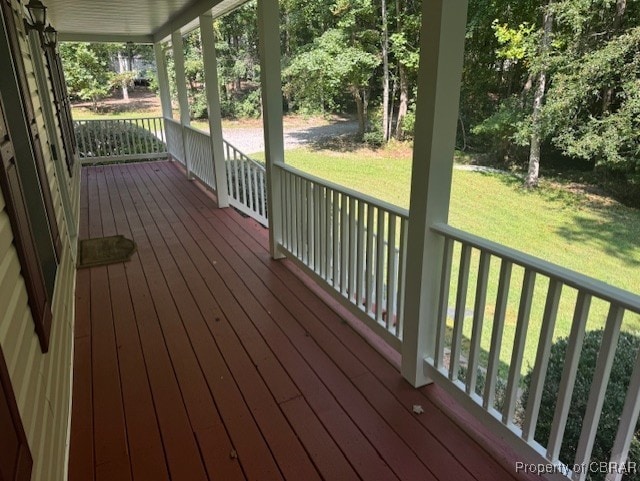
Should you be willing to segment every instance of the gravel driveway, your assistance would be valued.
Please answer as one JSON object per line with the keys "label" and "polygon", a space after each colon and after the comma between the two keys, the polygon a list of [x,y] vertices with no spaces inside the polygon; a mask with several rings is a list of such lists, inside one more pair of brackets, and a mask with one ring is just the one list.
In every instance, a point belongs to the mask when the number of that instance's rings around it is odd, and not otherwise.
{"label": "gravel driveway", "polygon": [[[307,145],[324,137],[330,137],[344,134],[357,132],[358,128],[357,121],[343,120],[327,125],[286,129],[284,133],[284,148],[287,150]],[[264,143],[263,130],[260,128],[232,128],[223,130],[224,139],[246,154],[251,154],[259,152],[264,152]]]}

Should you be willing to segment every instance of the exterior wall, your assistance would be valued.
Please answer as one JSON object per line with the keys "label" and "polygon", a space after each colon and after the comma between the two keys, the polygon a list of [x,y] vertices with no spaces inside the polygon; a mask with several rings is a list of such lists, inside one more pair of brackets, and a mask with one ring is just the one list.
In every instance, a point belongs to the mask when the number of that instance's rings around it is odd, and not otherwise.
{"label": "exterior wall", "polygon": [[[20,266],[16,250],[12,243],[13,238],[4,200],[0,191],[0,344],[4,352],[21,416],[34,462],[32,480],[55,481],[66,479],[72,372],[75,274],[75,240],[68,236],[67,218],[74,219],[77,224],[79,206],[80,166],[77,162],[73,177],[68,176],[66,167],[57,170],[64,173],[61,179],[57,174],[52,156],[41,103],[53,99],[52,94],[40,96],[34,71],[33,60],[21,18],[17,18],[17,24],[21,30],[21,47],[29,81],[34,107],[38,116],[38,123],[57,220],[63,242],[63,252],[58,269],[52,307],[53,317],[49,352],[42,355],[27,301],[27,293],[20,271]],[[62,182],[70,191],[72,215],[65,217],[60,190]],[[22,7],[14,0],[15,15],[21,15]],[[44,84],[51,88],[48,78]]]}

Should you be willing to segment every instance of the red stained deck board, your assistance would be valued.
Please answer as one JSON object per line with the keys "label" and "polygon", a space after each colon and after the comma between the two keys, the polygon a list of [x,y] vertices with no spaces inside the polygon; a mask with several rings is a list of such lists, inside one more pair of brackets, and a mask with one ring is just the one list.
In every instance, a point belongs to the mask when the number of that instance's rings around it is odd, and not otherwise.
{"label": "red stained deck board", "polygon": [[[187,181],[181,168],[167,162],[83,168],[81,237],[121,233],[135,238],[139,251],[127,264],[78,272],[74,401],[72,427],[70,480],[116,479],[150,480],[247,479],[361,479],[516,480],[445,412],[433,390],[415,390],[404,381],[394,367],[344,322],[342,311],[300,280],[301,273],[284,262],[273,262],[267,252],[268,232],[230,209],[216,210],[210,195],[193,182]],[[96,398],[95,387],[102,393],[110,385],[115,392],[108,395],[114,406]],[[422,404],[426,412],[418,417],[410,411],[413,404]],[[93,459],[94,442],[103,462]],[[115,426],[103,426],[105,415]]]}
{"label": "red stained deck board", "polygon": [[94,476],[93,429],[93,418],[91,384],[91,355],[90,340],[89,336],[75,339],[74,348],[73,402],[71,430],[69,472],[69,481],[94,481]]}
{"label": "red stained deck board", "polygon": [[125,271],[121,264],[108,267],[116,336],[118,343],[118,353],[128,438],[133,476],[133,480],[145,477],[159,481],[169,480],[169,476],[166,466],[165,458],[143,355]]}
{"label": "red stained deck board", "polygon": [[[203,381],[208,383],[207,389],[216,395],[217,407],[202,405],[198,418],[192,421],[196,430],[210,428],[214,421],[208,418],[211,412],[218,409],[226,415],[225,421],[233,426],[229,430],[236,433],[234,445],[240,460],[249,477],[264,476],[270,479],[278,479],[279,475],[278,469],[269,452],[269,448],[263,439],[252,418],[252,414],[243,401],[232,376],[219,355],[216,347],[199,310],[190,293],[173,258],[171,246],[177,247],[177,239],[166,239],[158,231],[152,215],[145,207],[145,200],[150,195],[138,192],[130,172],[126,172],[126,168],[122,167],[122,172],[128,180],[128,192],[137,208],[137,214],[146,224],[149,237],[149,255],[155,253],[158,263],[149,257],[144,261],[148,270],[148,276],[153,278],[158,294],[154,299],[159,312],[170,312],[177,317],[172,327],[183,326],[199,363],[200,375],[204,372]],[[178,327],[176,332],[166,334],[169,337],[184,335],[182,328]],[[187,385],[182,390],[192,387]],[[231,447],[225,451],[231,452]]]}
{"label": "red stained deck board", "polygon": [[[209,359],[206,365],[219,375],[235,379],[239,389],[236,393],[236,399],[230,398],[227,413],[232,406],[236,411],[243,396],[252,414],[277,462],[284,476],[293,479],[319,480],[316,471],[294,433],[290,429],[284,416],[247,355],[239,349],[229,351],[231,359],[227,358],[230,372],[221,357]],[[167,279],[176,299],[184,303],[183,312],[197,305],[203,315],[207,315],[211,321],[222,314],[211,297],[212,293],[208,289],[187,252],[182,248],[180,241],[171,228],[169,223],[172,219],[169,211],[154,209],[157,204],[153,203],[148,204],[159,228],[164,227],[161,233],[165,242],[172,246],[171,252],[175,262],[167,259]],[[245,459],[259,459],[255,444],[250,443],[248,449],[242,450],[240,444],[236,443],[240,459],[244,466]],[[147,194],[160,196],[159,192],[150,192],[142,179],[129,169],[131,177],[144,198],[149,199]],[[213,392],[217,400],[234,393],[227,387]],[[245,442],[249,436],[250,425],[235,430],[244,432],[241,441]],[[200,350],[205,355],[217,354],[203,345]],[[192,311],[192,320],[199,317],[199,312]],[[225,345],[225,339],[216,339],[219,345]],[[179,281],[184,275],[184,283]],[[199,342],[202,336],[196,336]],[[207,334],[203,331],[202,338]],[[216,377],[212,375],[214,382]]]}
{"label": "red stained deck board", "polygon": [[[304,360],[295,360],[286,366],[300,388],[305,394],[309,403],[323,420],[324,424],[344,450],[348,451],[351,460],[365,479],[396,479],[374,448],[342,409],[338,402],[309,367]],[[296,343],[287,342],[277,335],[282,333],[273,327],[273,320],[253,296],[245,297],[243,307],[270,343],[281,346],[276,352],[289,352],[289,361],[296,348],[305,351],[317,351],[317,346],[313,338],[300,326],[291,322],[287,327],[287,331],[297,330]],[[239,295],[247,293],[247,289],[240,278],[226,262],[221,254],[216,251],[210,252],[216,257],[216,269],[221,269],[223,276],[232,289]],[[321,356],[312,359],[309,365],[327,362]],[[213,249],[213,243],[207,244]]]}
{"label": "red stained deck board", "polygon": [[[130,263],[126,264],[127,273],[143,350],[168,466],[168,470],[172,479],[207,479],[204,466],[198,451],[198,444],[189,417],[202,420],[207,425],[215,423],[216,417],[212,402],[203,405],[210,397],[196,362],[187,363],[186,358],[193,358],[189,342],[169,343],[175,348],[171,353],[164,335],[173,336],[173,331],[163,332],[163,325],[157,311],[163,307],[153,302],[154,297],[142,266],[143,258],[148,256],[148,249],[143,242],[138,244],[138,252]],[[114,188],[119,188],[116,203],[116,214],[122,226],[128,225],[130,235],[138,241],[143,240],[144,230],[142,224],[135,223],[136,219],[129,210],[125,213],[124,202],[130,202],[122,185],[122,180],[113,176],[113,169],[107,169],[106,174]],[[178,369],[173,365],[178,358]],[[176,337],[169,337],[174,341]]]}
{"label": "red stained deck board", "polygon": [[335,444],[303,397],[297,397],[282,404],[281,407],[317,466],[323,478],[327,480],[356,481],[360,478],[346,457]]}
{"label": "red stained deck board", "polygon": [[[333,350],[332,346],[342,346],[333,336],[325,337],[327,330],[320,328],[319,323],[308,323],[305,327],[309,330],[311,342],[302,350],[318,374],[322,376],[325,383],[341,404],[345,405],[352,418],[389,464],[397,475],[403,479],[435,479],[410,448],[396,434],[377,414],[370,404],[355,388],[344,373],[339,372],[338,368],[360,365],[360,373],[365,374],[365,368],[347,349]],[[229,259],[251,291],[259,297],[265,308],[281,321],[287,320],[289,325],[294,324],[297,320],[314,318],[312,313],[293,299],[276,278],[267,283],[273,294],[260,280],[269,279],[269,272],[262,272],[259,278],[245,263],[251,262],[251,253],[241,249],[241,239],[226,239],[230,243],[225,246],[225,241],[220,232],[214,234],[214,229],[209,229],[209,233],[215,245],[221,249],[225,248],[224,258]],[[319,349],[318,345],[323,345],[331,352],[327,356]],[[278,299],[287,299],[287,307],[292,310],[291,314]],[[291,340],[298,345],[306,339],[297,337]],[[239,252],[235,253],[232,248],[240,248]],[[284,330],[291,331],[285,326]]]}

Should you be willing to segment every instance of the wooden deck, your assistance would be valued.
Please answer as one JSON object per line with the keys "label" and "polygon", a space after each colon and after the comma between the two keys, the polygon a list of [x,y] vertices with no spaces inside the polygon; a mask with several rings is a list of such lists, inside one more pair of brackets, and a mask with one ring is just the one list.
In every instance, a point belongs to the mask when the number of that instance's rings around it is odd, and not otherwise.
{"label": "wooden deck", "polygon": [[[266,230],[230,209],[216,209],[210,196],[185,177],[181,169],[170,161],[83,168],[81,238],[123,234],[136,240],[137,252],[129,263],[78,270],[70,481],[121,481],[280,480],[396,480],[497,481],[517,479],[513,468],[488,454],[492,443],[471,437],[458,425],[465,421],[433,385],[416,391],[401,379],[397,369],[358,335],[345,321],[342,314],[313,291],[286,262],[269,260]],[[423,406],[424,414],[413,414],[413,405]]]}

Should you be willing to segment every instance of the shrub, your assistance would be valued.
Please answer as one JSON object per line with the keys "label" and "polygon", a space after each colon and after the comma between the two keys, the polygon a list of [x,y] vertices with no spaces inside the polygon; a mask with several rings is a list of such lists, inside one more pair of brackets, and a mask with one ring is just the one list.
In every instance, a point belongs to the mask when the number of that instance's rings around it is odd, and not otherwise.
{"label": "shrub", "polygon": [[[635,358],[640,346],[640,337],[622,331],[620,336],[598,428],[593,449],[591,461],[608,462],[618,428],[618,419],[623,407],[628,386],[635,362]],[[568,419],[560,454],[560,459],[567,464],[573,464],[580,435],[584,416],[603,334],[602,329],[586,333],[578,365],[577,377],[571,402]],[[549,439],[565,358],[568,341],[566,337],[553,343],[545,381],[535,439],[545,446]],[[637,424],[629,455],[629,462],[640,462],[640,440],[638,436],[639,423]],[[531,369],[523,379],[522,405],[526,406],[532,374]],[[606,473],[589,473],[587,479],[593,481],[604,480]],[[640,480],[640,474],[628,473],[625,480]]]}
{"label": "shrub", "polygon": [[261,115],[261,93],[259,89],[256,89],[247,94],[245,98],[239,101],[236,108],[236,115],[241,118],[259,118]]}
{"label": "shrub", "polygon": [[138,155],[144,160],[144,153],[161,152],[166,151],[166,146],[153,132],[136,125],[119,121],[110,121],[106,127],[104,122],[90,122],[75,125],[75,133],[78,140],[79,157],[86,158],[105,156]]}
{"label": "shrub", "polygon": [[197,91],[193,96],[192,95],[190,108],[191,114],[192,119],[208,119],[208,107],[206,95],[205,90]]}
{"label": "shrub", "polygon": [[[506,398],[507,390],[507,381],[497,375],[496,379],[494,393],[495,395],[493,408],[501,412],[503,410]],[[484,391],[486,383],[486,371],[482,368],[477,368],[477,376],[475,393],[480,396],[484,396]],[[458,378],[464,382],[468,371],[467,366],[460,366],[458,369]],[[519,403],[516,407],[516,413],[521,409]]]}

